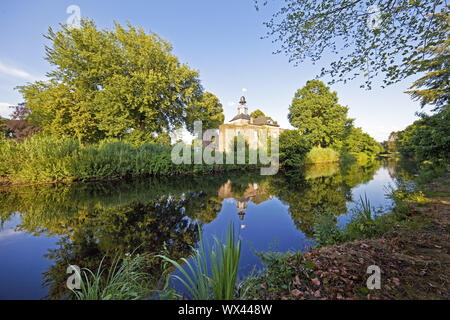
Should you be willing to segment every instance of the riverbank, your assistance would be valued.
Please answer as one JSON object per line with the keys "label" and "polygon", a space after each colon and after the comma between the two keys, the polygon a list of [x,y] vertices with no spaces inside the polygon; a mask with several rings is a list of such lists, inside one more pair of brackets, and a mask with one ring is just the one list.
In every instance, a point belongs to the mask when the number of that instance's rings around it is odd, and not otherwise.
{"label": "riverbank", "polygon": [[[65,137],[56,138],[49,136],[37,134],[21,143],[10,141],[0,141],[0,185],[23,185],[57,183],[109,181],[139,177],[146,177],[207,175],[232,171],[246,171],[259,169],[261,165],[255,164],[230,164],[226,164],[226,154],[222,154],[224,164],[220,165],[201,163],[176,164],[172,159],[172,147],[148,143],[136,146],[128,142],[119,140],[105,140],[99,143],[84,145],[71,138]],[[193,163],[194,151],[191,146],[189,158]]]}
{"label": "riverbank", "polygon": [[[405,213],[402,218],[396,212],[384,216],[386,229],[381,236],[370,239],[361,239],[311,250],[304,254],[287,254],[271,258],[266,274],[255,279],[255,287],[251,296],[257,299],[450,299],[450,257],[449,253],[450,243],[449,227],[450,221],[450,171],[448,167],[444,175],[421,187],[415,192],[421,196],[405,200],[407,206],[400,209]],[[381,271],[381,290],[367,290],[366,282],[370,274],[365,273],[370,265],[377,265]]]}

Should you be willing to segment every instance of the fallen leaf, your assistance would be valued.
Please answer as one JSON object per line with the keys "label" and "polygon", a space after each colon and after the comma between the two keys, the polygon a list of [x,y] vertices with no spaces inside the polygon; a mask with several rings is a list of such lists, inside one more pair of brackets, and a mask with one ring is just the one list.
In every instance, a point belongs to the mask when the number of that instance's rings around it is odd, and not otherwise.
{"label": "fallen leaf", "polygon": [[301,295],[301,291],[297,289],[295,289],[291,291],[291,294],[296,297],[300,295]]}
{"label": "fallen leaf", "polygon": [[315,278],[311,280],[316,286],[320,286],[320,282],[321,283],[319,279],[317,278]]}
{"label": "fallen leaf", "polygon": [[399,279],[394,277],[393,279],[392,279],[395,285],[398,286],[400,285],[400,280]]}

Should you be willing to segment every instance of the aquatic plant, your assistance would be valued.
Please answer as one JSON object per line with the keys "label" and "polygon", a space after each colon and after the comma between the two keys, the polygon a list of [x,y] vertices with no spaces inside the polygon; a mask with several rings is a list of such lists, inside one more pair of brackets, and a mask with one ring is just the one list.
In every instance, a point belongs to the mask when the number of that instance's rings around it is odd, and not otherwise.
{"label": "aquatic plant", "polygon": [[150,293],[150,276],[144,270],[149,258],[147,254],[127,254],[123,259],[115,257],[107,275],[105,279],[105,269],[103,265],[105,256],[101,261],[95,273],[87,268],[81,269],[81,275],[76,271],[80,281],[80,290],[71,290],[77,300],[135,300],[147,297]]}
{"label": "aquatic plant", "polygon": [[[194,251],[191,262],[185,258],[181,259],[188,268],[184,268],[179,263],[163,255],[158,255],[164,260],[172,264],[181,273],[183,277],[176,275],[172,275],[173,278],[179,280],[188,291],[192,299],[197,300],[207,300],[211,299],[220,300],[230,300],[236,298],[238,269],[241,251],[241,239],[236,240],[234,231],[234,227],[231,223],[228,228],[225,243],[223,243],[216,237],[214,237],[214,244],[211,248],[208,242],[205,248],[205,241],[199,225],[200,248]],[[246,290],[239,290],[245,293]],[[211,272],[208,271],[210,266]]]}

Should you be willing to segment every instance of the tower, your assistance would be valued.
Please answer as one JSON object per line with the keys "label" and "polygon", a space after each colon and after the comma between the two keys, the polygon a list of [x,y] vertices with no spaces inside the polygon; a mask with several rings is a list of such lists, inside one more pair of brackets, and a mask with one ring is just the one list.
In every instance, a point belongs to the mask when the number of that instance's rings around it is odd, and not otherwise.
{"label": "tower", "polygon": [[238,115],[242,114],[247,115],[248,115],[248,109],[246,103],[245,97],[243,96],[242,96],[239,102],[238,111]]}

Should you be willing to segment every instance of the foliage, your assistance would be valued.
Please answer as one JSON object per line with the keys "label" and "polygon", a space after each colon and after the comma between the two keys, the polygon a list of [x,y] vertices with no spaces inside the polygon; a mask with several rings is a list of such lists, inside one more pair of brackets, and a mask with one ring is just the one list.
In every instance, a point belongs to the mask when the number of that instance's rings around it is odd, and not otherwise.
{"label": "foliage", "polygon": [[15,108],[11,115],[11,119],[5,119],[0,117],[0,130],[2,131],[1,135],[5,135],[0,138],[11,138],[19,142],[23,141],[26,138],[42,130],[41,128],[31,125],[27,119],[29,115],[30,111],[26,106],[25,103],[20,103],[16,106],[10,106],[10,108]]}
{"label": "foliage", "polygon": [[104,276],[103,258],[98,267],[96,273],[87,268],[83,268],[82,275],[76,271],[76,275],[79,277],[81,288],[80,290],[72,290],[77,300],[135,300],[142,299],[149,296],[150,291],[149,286],[149,276],[144,270],[146,263],[150,262],[147,255],[134,254],[128,254],[122,259],[117,257],[110,268],[106,280]]}
{"label": "foliage", "polygon": [[[239,264],[241,249],[241,240],[235,241],[234,226],[229,224],[225,244],[214,237],[214,246],[211,248],[208,243],[206,250],[202,233],[199,226],[200,244],[200,249],[194,251],[193,259],[192,263],[188,260],[184,258],[180,259],[187,265],[188,271],[183,268],[179,263],[165,256],[159,256],[164,260],[172,264],[178,270],[182,273],[183,277],[175,275],[172,276],[183,284],[194,300],[207,300],[211,299],[220,300],[231,300],[235,298],[237,274]],[[211,275],[208,271],[208,265],[211,269]],[[209,265],[208,262],[208,255],[209,257]]]}
{"label": "foliage", "polygon": [[372,137],[368,134],[363,132],[361,128],[356,128],[353,126],[349,126],[349,132],[347,133],[343,142],[343,146],[346,152],[357,154],[355,153],[364,153],[371,156],[375,155],[383,151],[383,147]]}
{"label": "foliage", "polygon": [[337,92],[330,92],[330,88],[322,82],[318,80],[309,80],[303,88],[298,90],[295,95],[289,108],[289,113],[288,117],[292,126],[299,129],[299,131],[311,144],[326,147],[331,145],[342,138],[345,132],[345,126],[348,121],[347,116],[348,108],[338,104]]}
{"label": "foliage", "polygon": [[260,109],[257,109],[255,110],[252,112],[251,112],[250,116],[254,118],[265,117],[264,111],[263,113]]}
{"label": "foliage", "polygon": [[339,153],[330,147],[328,148],[313,147],[308,153],[306,156],[305,162],[310,164],[319,163],[329,163],[338,162],[339,160]]}
{"label": "foliage", "polygon": [[198,72],[179,62],[178,58],[172,54],[172,45],[154,33],[146,34],[142,28],[135,28],[128,24],[127,29],[116,23],[113,30],[98,30],[93,21],[83,20],[80,28],[72,28],[61,24],[61,30],[54,32],[50,27],[45,37],[51,42],[51,47],[46,47],[46,59],[55,69],[48,74],[48,81],[40,81],[19,87],[27,106],[31,111],[30,119],[48,132],[56,136],[68,135],[83,143],[99,141],[107,137],[122,138],[134,131],[135,139],[154,143],[157,137],[191,122],[203,110],[202,119],[213,118],[212,122],[221,120],[221,106],[215,97],[208,93],[203,94],[203,89],[198,78]]}
{"label": "foliage", "polygon": [[[431,43],[427,46],[419,49],[428,59],[413,61],[412,65],[416,68],[418,72],[426,72],[426,74],[414,82],[410,89],[405,93],[409,93],[414,100],[419,100],[422,107],[428,104],[434,105],[433,111],[444,109],[449,103],[449,99],[450,85],[449,81],[450,77],[450,35],[447,35],[445,41],[437,43]],[[448,11],[434,15],[448,32],[450,32]]]}
{"label": "foliage", "polygon": [[450,153],[450,138],[448,133],[450,128],[450,108],[448,105],[445,109],[431,116],[424,114],[420,114],[421,118],[410,125],[404,130],[397,133],[397,138],[395,141],[398,151],[404,156],[413,158],[420,162],[428,160],[429,161],[435,161],[439,160],[448,161]]}
{"label": "foliage", "polygon": [[338,229],[334,216],[327,214],[318,217],[314,226],[314,235],[316,238],[316,246],[320,247],[321,246],[332,245],[363,238],[372,237],[380,235],[386,230],[386,221],[383,217],[379,216],[377,211],[372,207],[366,195],[360,198],[356,205],[352,210],[353,214],[349,223],[345,227],[344,229]]}
{"label": "foliage", "polygon": [[341,234],[336,224],[336,217],[331,214],[323,214],[315,217],[315,223],[313,229],[314,233],[315,245],[319,247],[336,244],[341,242]]}
{"label": "foliage", "polygon": [[305,138],[301,136],[298,130],[285,130],[280,134],[279,141],[279,161],[282,168],[287,172],[291,170],[297,170],[302,169],[305,162],[305,157],[307,153],[310,149],[310,145]]}
{"label": "foliage", "polygon": [[202,130],[215,129],[219,127],[224,121],[223,107],[218,98],[213,94],[209,92],[205,92],[200,98],[198,102],[195,105],[189,106],[186,109],[187,116],[186,119],[187,129],[192,133],[194,130],[193,125],[194,121],[202,121]]}
{"label": "foliage", "polygon": [[[19,144],[12,141],[6,141],[0,142],[0,176],[13,183],[71,181],[78,180],[86,181],[91,180],[102,180],[141,176],[170,176],[188,174],[204,174],[219,171],[239,170],[243,171],[258,167],[256,165],[244,164],[240,165],[226,164],[215,166],[204,163],[198,164],[173,164],[171,157],[172,147],[148,143],[135,145],[131,143],[114,139],[104,140],[96,144],[83,145],[73,138],[49,136],[45,134],[36,134]],[[190,147],[192,160],[194,150]]]}
{"label": "foliage", "polygon": [[[331,75],[334,80],[346,82],[362,75],[366,81],[360,86],[370,88],[374,79],[383,75],[385,85],[392,84],[421,70],[420,62],[426,60],[423,48],[441,44],[447,37],[447,30],[441,22],[440,16],[447,17],[449,13],[445,7],[446,2],[441,0],[419,1],[402,0],[388,1],[379,0],[359,1],[340,1],[288,0],[284,6],[265,24],[268,29],[268,37],[273,37],[275,42],[281,42],[281,47],[276,53],[284,52],[293,61],[300,63],[309,58],[314,62],[332,54],[336,57],[329,67],[322,69],[321,75]],[[257,10],[261,1],[255,0]]]}
{"label": "foliage", "polygon": [[[287,259],[293,253],[289,252],[283,253],[270,250],[269,251],[255,252],[255,253],[261,260],[264,267],[264,271],[259,276],[254,278],[253,291],[256,291],[262,286],[266,287],[268,291],[275,290],[283,290],[290,291],[290,286],[295,275],[295,271],[289,266]],[[258,293],[250,291],[250,295],[255,295]]]}
{"label": "foliage", "polygon": [[[257,109],[253,111],[250,115],[251,117],[256,119],[257,118],[264,117],[268,119],[273,121],[274,120],[270,117],[265,115],[260,109]],[[277,124],[277,121],[274,121],[275,124]]]}
{"label": "foliage", "polygon": [[422,192],[416,190],[416,185],[398,179],[397,184],[397,189],[391,188],[387,190],[387,196],[392,199],[395,205],[390,213],[384,213],[380,210],[376,210],[371,204],[366,195],[360,197],[352,211],[352,216],[349,223],[343,229],[339,229],[336,225],[336,220],[334,216],[330,214],[318,215],[315,220],[314,233],[317,247],[339,244],[359,239],[379,237],[395,226],[402,224],[407,226],[411,226],[416,222],[407,220],[411,207],[411,203],[420,204],[426,202]]}

